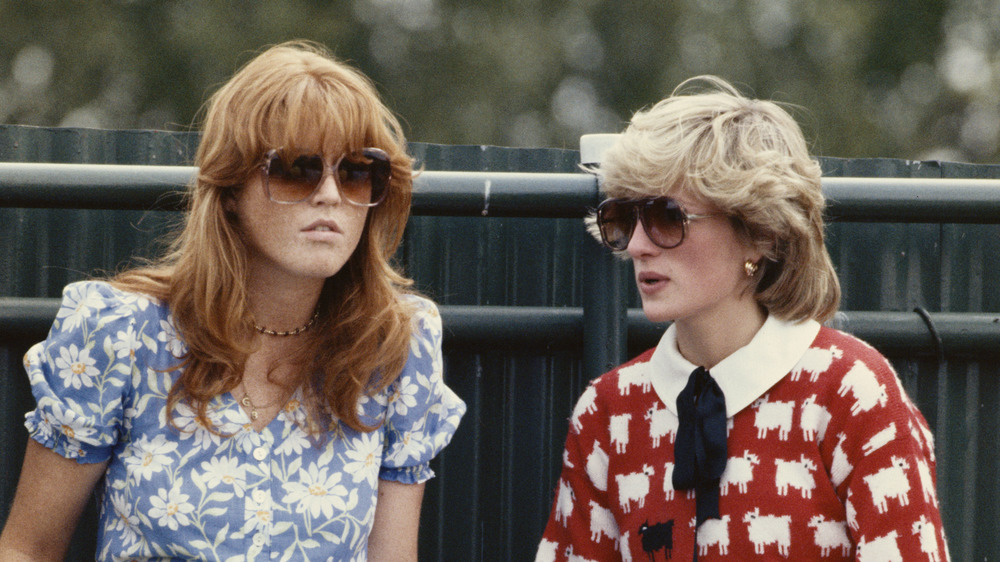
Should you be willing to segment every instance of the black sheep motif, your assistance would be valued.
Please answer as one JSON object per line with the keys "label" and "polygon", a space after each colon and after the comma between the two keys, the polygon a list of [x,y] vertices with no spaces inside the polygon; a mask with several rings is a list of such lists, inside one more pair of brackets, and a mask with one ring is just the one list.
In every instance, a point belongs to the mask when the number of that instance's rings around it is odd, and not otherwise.
{"label": "black sheep motif", "polygon": [[670,559],[672,556],[672,535],[674,520],[670,520],[664,523],[659,523],[649,526],[648,521],[641,525],[638,532],[641,537],[643,550],[647,553],[650,562],[654,561],[656,551],[663,549],[665,554],[665,559]]}

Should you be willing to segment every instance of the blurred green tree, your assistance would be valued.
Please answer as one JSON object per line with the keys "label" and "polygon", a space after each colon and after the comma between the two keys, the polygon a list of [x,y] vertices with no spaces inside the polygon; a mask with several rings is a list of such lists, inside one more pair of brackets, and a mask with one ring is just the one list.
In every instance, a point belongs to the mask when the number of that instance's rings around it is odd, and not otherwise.
{"label": "blurred green tree", "polygon": [[370,75],[405,122],[410,140],[441,143],[576,147],[581,133],[620,131],[631,113],[664,97],[684,78],[709,72],[735,82],[749,94],[791,104],[818,154],[846,157],[884,157],[992,162],[1000,153],[1000,75],[993,71],[1000,59],[1000,4],[967,0],[846,0],[838,3],[815,0],[357,0],[231,0],[212,2],[189,0],[0,0],[0,122],[27,125],[173,129],[197,128],[196,113],[208,94],[262,46],[296,38],[317,40]]}

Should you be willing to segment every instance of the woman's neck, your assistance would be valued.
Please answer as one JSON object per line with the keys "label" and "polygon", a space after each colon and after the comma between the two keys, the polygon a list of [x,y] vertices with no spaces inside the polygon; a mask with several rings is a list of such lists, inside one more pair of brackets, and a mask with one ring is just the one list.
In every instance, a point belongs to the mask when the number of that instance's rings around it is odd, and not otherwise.
{"label": "woman's neck", "polygon": [[675,322],[678,348],[682,356],[693,364],[710,369],[727,357],[750,342],[767,319],[767,312],[751,300],[748,306],[741,306],[711,318],[679,319]]}
{"label": "woman's neck", "polygon": [[248,289],[249,304],[256,325],[271,331],[282,332],[292,331],[308,325],[313,318],[323,285],[322,279],[315,283],[304,283],[291,286],[279,287],[250,282]]}

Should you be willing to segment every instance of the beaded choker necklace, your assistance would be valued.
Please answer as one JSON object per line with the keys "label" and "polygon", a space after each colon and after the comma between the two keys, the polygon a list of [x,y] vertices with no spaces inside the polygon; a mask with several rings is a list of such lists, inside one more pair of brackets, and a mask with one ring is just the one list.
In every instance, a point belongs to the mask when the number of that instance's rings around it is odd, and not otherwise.
{"label": "beaded choker necklace", "polygon": [[306,331],[314,325],[319,315],[319,310],[316,310],[310,320],[304,325],[289,331],[278,331],[267,328],[254,323],[254,327],[256,331],[262,334],[273,336],[294,336]]}

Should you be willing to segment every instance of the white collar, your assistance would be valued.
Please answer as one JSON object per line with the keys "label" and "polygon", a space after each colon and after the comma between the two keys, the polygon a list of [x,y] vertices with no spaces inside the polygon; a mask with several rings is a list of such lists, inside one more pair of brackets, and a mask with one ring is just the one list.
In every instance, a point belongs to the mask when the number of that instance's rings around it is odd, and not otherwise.
{"label": "white collar", "polygon": [[[770,315],[749,343],[724,359],[711,369],[710,373],[725,395],[727,417],[731,417],[752,403],[792,370],[815,339],[820,329],[820,324],[813,320],[792,324]],[[687,383],[691,372],[698,367],[682,356],[677,347],[675,325],[671,325],[663,335],[649,362],[652,386],[659,397],[673,414],[677,414],[676,399]]]}

